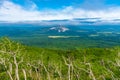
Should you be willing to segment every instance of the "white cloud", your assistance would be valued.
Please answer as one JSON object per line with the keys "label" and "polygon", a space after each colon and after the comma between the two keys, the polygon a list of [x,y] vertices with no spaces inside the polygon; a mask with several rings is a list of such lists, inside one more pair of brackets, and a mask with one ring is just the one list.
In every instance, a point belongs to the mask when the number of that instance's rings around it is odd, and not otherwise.
{"label": "white cloud", "polygon": [[42,10],[42,11],[34,9],[38,7],[33,3],[32,4],[31,9],[29,10],[23,9],[25,8],[21,6],[12,2],[8,1],[5,0],[0,7],[0,21],[23,21],[27,20],[31,21],[38,20],[59,20],[66,19],[81,18],[101,18],[103,20],[109,20],[116,19],[120,19],[120,7],[113,7],[102,10],[87,10],[79,8],[75,8],[71,6],[69,6],[65,8],[57,10]]}

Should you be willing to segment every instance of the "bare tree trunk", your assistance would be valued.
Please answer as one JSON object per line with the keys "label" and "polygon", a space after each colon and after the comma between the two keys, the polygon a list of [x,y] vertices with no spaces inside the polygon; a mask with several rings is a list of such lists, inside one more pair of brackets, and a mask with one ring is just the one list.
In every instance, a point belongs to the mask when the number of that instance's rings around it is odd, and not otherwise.
{"label": "bare tree trunk", "polygon": [[[1,62],[4,66],[6,70],[7,68],[7,66],[4,59],[1,59]],[[7,71],[8,76],[9,74],[10,80],[13,80],[11,73],[12,74],[8,69]]]}
{"label": "bare tree trunk", "polygon": [[92,80],[96,80],[96,79],[91,68],[91,64],[89,63],[86,64],[89,66],[89,73],[92,78]]}
{"label": "bare tree trunk", "polygon": [[9,62],[9,70],[12,75],[12,63]]}
{"label": "bare tree trunk", "polygon": [[13,79],[10,72],[7,70],[7,72],[10,78],[10,80],[14,80]]}
{"label": "bare tree trunk", "polygon": [[10,78],[10,80],[14,80],[13,79],[9,71],[7,71],[8,74]]}
{"label": "bare tree trunk", "polygon": [[27,80],[26,72],[25,69],[22,69],[24,76],[24,80]]}
{"label": "bare tree trunk", "polygon": [[63,58],[66,66],[67,64],[68,68],[68,80],[71,80],[71,67],[72,63],[69,58],[68,63],[64,57]]}
{"label": "bare tree trunk", "polygon": [[19,75],[18,64],[16,59],[16,55],[14,55],[14,58],[15,70],[16,79],[19,80]]}
{"label": "bare tree trunk", "polygon": [[68,65],[68,80],[71,80],[71,72],[70,74],[71,69],[71,65],[69,63]]}
{"label": "bare tree trunk", "polygon": [[13,80],[11,73],[12,75],[12,65],[13,64],[9,63],[9,71],[7,71],[8,74],[11,80]]}

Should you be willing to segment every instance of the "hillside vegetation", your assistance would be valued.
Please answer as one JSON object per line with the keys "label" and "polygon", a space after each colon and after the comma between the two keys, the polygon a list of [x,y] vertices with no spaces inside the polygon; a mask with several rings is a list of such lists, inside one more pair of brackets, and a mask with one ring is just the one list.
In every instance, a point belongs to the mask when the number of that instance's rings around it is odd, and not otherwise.
{"label": "hillside vegetation", "polygon": [[120,49],[119,47],[109,48],[91,48],[83,49],[77,48],[74,50],[57,50],[42,48],[26,46],[22,45],[19,43],[12,41],[7,38],[2,38],[0,41],[0,80],[120,80]]}

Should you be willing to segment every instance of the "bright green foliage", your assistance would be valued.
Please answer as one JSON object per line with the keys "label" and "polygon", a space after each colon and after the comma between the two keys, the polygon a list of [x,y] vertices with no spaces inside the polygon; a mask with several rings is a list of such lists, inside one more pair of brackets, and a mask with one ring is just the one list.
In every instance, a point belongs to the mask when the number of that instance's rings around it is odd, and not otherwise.
{"label": "bright green foliage", "polygon": [[10,40],[7,38],[2,38],[0,42],[0,80],[119,80],[120,78],[120,49],[119,47],[111,48],[95,48],[79,49],[79,48],[72,50],[58,50],[41,48],[24,46],[20,44]]}

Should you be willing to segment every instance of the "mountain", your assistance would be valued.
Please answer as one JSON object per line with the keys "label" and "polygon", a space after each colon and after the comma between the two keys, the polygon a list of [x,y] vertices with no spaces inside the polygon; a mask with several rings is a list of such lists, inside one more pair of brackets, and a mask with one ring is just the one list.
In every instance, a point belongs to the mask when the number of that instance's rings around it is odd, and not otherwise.
{"label": "mountain", "polygon": [[34,26],[39,25],[43,25],[41,26],[48,25],[59,25],[57,24],[66,25],[119,25],[120,23],[120,19],[115,19],[107,20],[100,18],[74,18],[72,19],[55,20],[42,20],[38,21],[40,20],[32,21],[15,21],[17,22],[13,21],[8,22],[10,21],[0,21],[0,26],[2,24],[6,25],[17,24],[22,25],[20,24],[25,25],[23,24],[28,25],[36,25]]}
{"label": "mountain", "polygon": [[69,30],[70,29],[63,26],[59,25],[60,26],[57,26],[49,28],[49,31],[54,31],[61,32],[65,32]]}

